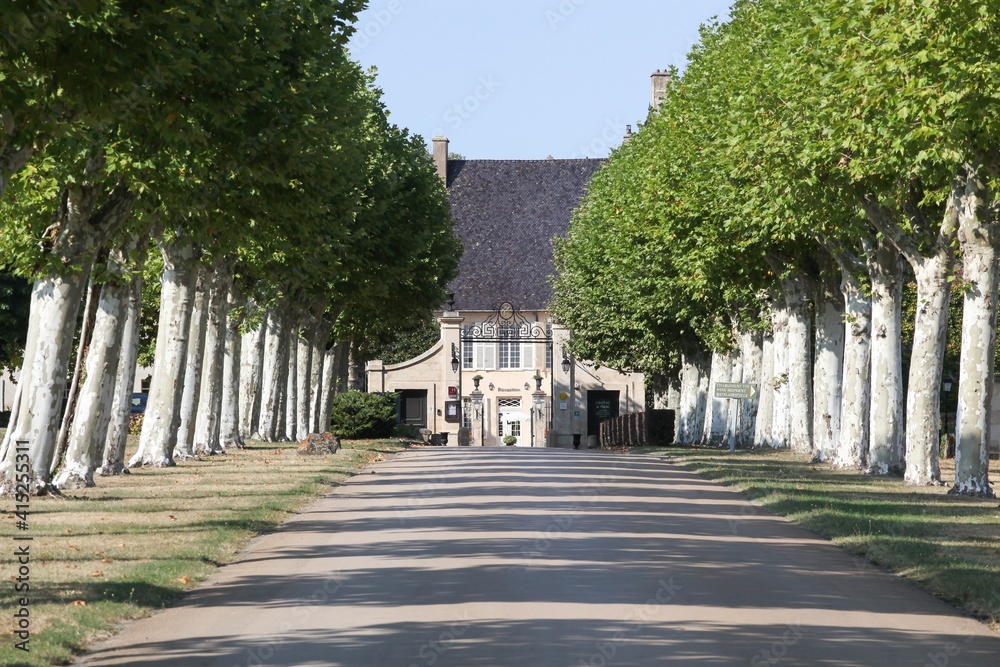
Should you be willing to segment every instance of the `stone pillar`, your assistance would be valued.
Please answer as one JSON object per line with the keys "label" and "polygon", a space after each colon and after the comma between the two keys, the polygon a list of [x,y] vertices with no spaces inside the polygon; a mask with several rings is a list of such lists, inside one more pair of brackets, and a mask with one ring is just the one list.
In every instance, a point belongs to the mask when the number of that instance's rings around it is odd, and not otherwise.
{"label": "stone pillar", "polygon": [[551,399],[552,421],[552,430],[549,438],[550,446],[568,448],[572,447],[574,433],[581,433],[573,417],[574,413],[579,410],[577,406],[575,386],[575,361],[569,353],[565,352],[570,361],[568,372],[563,370],[563,363],[564,348],[569,339],[569,331],[564,327],[554,323],[552,330],[553,344],[553,386]]}
{"label": "stone pillar", "polygon": [[483,393],[477,388],[470,393],[472,411],[472,419],[470,439],[472,446],[484,446],[483,435],[483,421],[484,417],[483,410]]}
{"label": "stone pillar", "polygon": [[662,101],[666,98],[667,93],[666,89],[671,77],[669,73],[665,70],[658,70],[651,75],[651,86],[652,90],[651,101],[651,105],[654,110],[658,110]]}
{"label": "stone pillar", "polygon": [[548,417],[548,412],[546,408],[546,401],[547,397],[544,391],[538,390],[532,394],[532,413],[533,417],[532,422],[533,427],[532,442],[532,447],[543,447],[547,445],[546,441]]}

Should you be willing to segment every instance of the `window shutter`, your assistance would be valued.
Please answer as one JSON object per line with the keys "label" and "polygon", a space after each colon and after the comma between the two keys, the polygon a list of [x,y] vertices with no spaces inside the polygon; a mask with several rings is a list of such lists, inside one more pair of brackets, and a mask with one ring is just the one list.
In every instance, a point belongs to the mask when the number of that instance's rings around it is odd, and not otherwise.
{"label": "window shutter", "polygon": [[521,343],[521,368],[525,370],[533,370],[535,366],[535,350],[536,344],[533,342],[525,342]]}
{"label": "window shutter", "polygon": [[495,370],[496,368],[497,345],[494,343],[482,343],[482,354],[481,358],[483,370]]}

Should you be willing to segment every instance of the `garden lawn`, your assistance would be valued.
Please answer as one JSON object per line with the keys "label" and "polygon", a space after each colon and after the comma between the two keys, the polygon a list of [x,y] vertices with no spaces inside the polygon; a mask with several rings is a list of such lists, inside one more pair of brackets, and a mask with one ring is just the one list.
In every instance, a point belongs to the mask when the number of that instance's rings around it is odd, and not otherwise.
{"label": "garden lawn", "polygon": [[[740,489],[758,504],[828,538],[845,549],[923,586],[930,592],[1000,631],[1000,500],[948,496],[946,487],[913,487],[904,485],[900,478],[875,478],[850,470],[836,470],[825,464],[811,464],[807,457],[784,450],[738,451],[734,454],[715,448],[634,448],[630,452],[657,455],[694,470],[702,476]],[[953,460],[942,460],[942,479],[953,480]],[[1000,479],[1000,465],[993,459],[990,472],[992,480]]]}
{"label": "garden lawn", "polygon": [[[204,579],[221,564],[231,561],[253,536],[274,530],[285,518],[370,463],[403,449],[405,445],[396,440],[350,441],[334,456],[299,456],[293,443],[266,443],[251,441],[248,449],[181,463],[167,469],[137,469],[128,475],[96,478],[96,488],[66,492],[65,498],[31,498],[27,530],[17,530],[12,498],[0,499],[4,518],[0,570],[9,581],[0,588],[0,608],[5,609],[0,629],[0,664],[13,666],[68,664],[88,645],[112,634],[120,622],[149,615]],[[15,594],[15,546],[30,544],[30,653],[16,650],[12,615],[20,594]],[[13,534],[33,537],[31,542],[15,542]],[[135,442],[130,442],[128,456],[135,450]]]}

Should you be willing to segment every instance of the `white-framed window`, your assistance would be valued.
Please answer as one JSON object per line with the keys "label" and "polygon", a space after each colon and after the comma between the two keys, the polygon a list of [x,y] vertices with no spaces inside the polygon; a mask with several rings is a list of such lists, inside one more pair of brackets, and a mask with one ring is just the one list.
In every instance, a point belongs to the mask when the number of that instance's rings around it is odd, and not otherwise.
{"label": "white-framed window", "polygon": [[521,344],[518,339],[518,334],[517,327],[512,325],[500,326],[500,339],[507,339],[502,341],[498,344],[499,350],[499,368],[502,370],[521,368]]}
{"label": "white-framed window", "polygon": [[473,325],[463,325],[462,356],[462,365],[463,369],[475,369],[474,343],[471,336]]}
{"label": "white-framed window", "polygon": [[466,397],[462,399],[462,425],[465,427],[471,427],[473,419],[472,418],[472,402],[471,398]]}

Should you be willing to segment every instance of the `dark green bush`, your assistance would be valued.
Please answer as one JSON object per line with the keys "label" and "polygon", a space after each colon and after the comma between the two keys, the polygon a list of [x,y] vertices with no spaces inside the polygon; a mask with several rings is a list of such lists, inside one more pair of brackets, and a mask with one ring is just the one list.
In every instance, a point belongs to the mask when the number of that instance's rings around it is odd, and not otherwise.
{"label": "dark green bush", "polygon": [[333,402],[331,430],[337,435],[346,438],[382,438],[391,436],[397,421],[396,394],[379,394],[351,391],[337,395]]}

